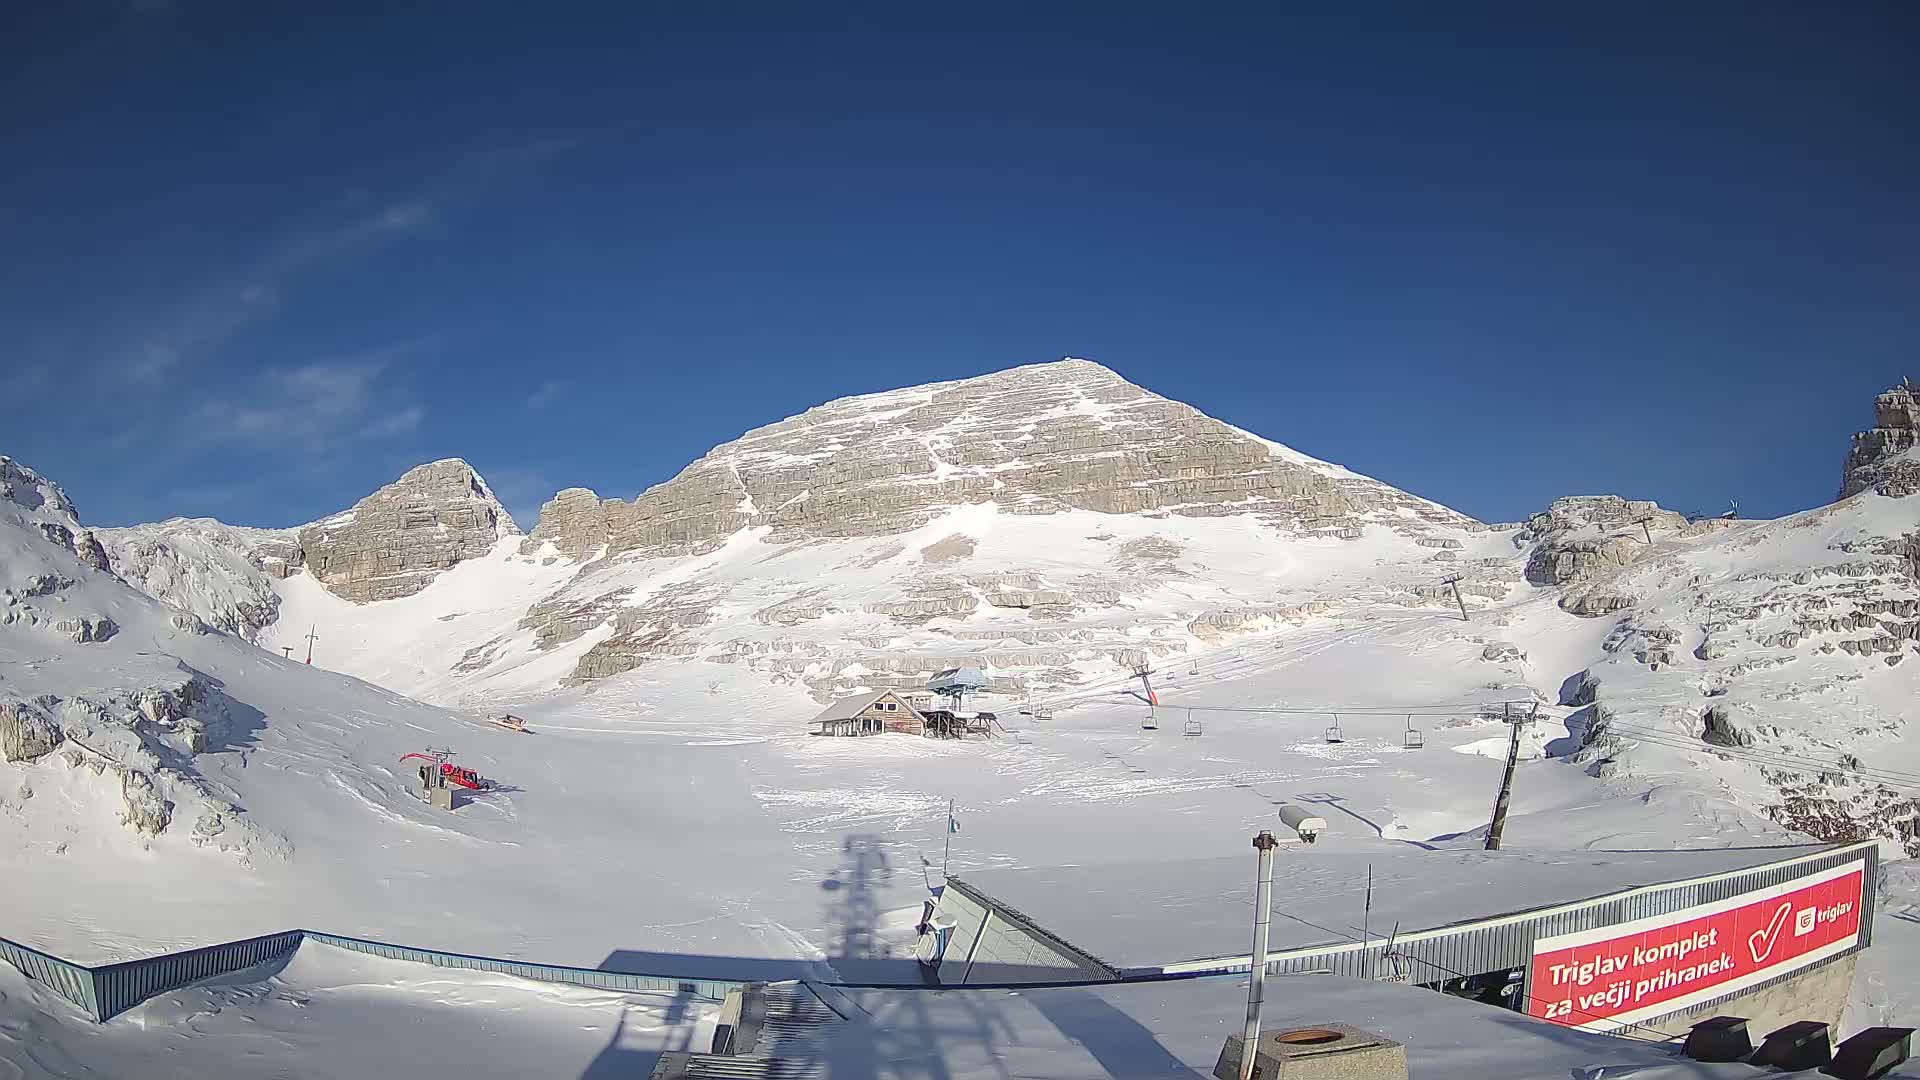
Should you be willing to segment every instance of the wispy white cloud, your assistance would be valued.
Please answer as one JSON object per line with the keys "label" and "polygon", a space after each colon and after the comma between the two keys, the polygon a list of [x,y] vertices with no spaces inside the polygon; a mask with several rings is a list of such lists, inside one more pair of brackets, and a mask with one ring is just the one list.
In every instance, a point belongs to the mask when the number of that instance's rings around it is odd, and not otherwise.
{"label": "wispy white cloud", "polygon": [[422,230],[433,220],[432,204],[417,199],[391,204],[340,225],[304,229],[289,235],[238,275],[204,289],[179,305],[156,325],[139,334],[121,358],[122,373],[137,381],[154,383],[181,365],[214,351],[251,326],[269,319],[279,308],[284,291],[306,273],[374,251],[393,238]]}
{"label": "wispy white cloud", "polygon": [[207,400],[188,416],[188,432],[198,442],[246,442],[311,449],[335,445],[349,440],[394,438],[418,429],[426,411],[416,403],[378,412],[391,398],[378,385],[383,373],[396,361],[418,352],[427,345],[424,339],[397,343],[330,360],[291,368],[267,370],[251,380],[244,394]]}
{"label": "wispy white cloud", "polygon": [[563,395],[567,387],[565,381],[555,380],[549,380],[541,384],[528,396],[526,404],[530,409],[541,409],[551,404]]}
{"label": "wispy white cloud", "polygon": [[539,161],[581,145],[580,139],[545,139],[472,153],[451,165],[439,180],[412,196],[376,205],[365,188],[349,188],[347,202],[355,217],[301,228],[283,235],[250,264],[187,295],[151,325],[134,333],[112,358],[117,374],[140,383],[155,383],[182,366],[214,352],[248,328],[271,318],[300,279],[311,272],[360,258],[435,225],[446,207],[479,197]]}
{"label": "wispy white cloud", "polygon": [[401,409],[383,414],[361,428],[358,435],[362,438],[373,439],[388,438],[410,433],[418,429],[425,415],[425,408],[419,405],[409,405]]}

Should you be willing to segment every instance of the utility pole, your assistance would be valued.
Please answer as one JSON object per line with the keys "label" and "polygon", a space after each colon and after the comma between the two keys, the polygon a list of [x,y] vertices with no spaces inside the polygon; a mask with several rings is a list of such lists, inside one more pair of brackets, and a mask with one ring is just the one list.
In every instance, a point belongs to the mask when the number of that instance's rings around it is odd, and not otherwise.
{"label": "utility pole", "polygon": [[1239,1068],[1239,1080],[1252,1080],[1258,1050],[1266,971],[1271,911],[1271,898],[1273,871],[1273,851],[1279,845],[1270,831],[1261,830],[1251,841],[1258,854],[1258,867],[1248,1003]]}
{"label": "utility pole", "polygon": [[310,625],[310,630],[309,635],[304,636],[307,643],[307,649],[305,663],[310,666],[312,662],[312,650],[314,642],[318,640],[315,631],[318,625]]}
{"label": "utility pole", "polygon": [[1458,587],[1458,583],[1461,579],[1461,575],[1455,574],[1444,579],[1442,583],[1451,587],[1456,603],[1459,608],[1463,621],[1470,621],[1462,596]]}
{"label": "utility pole", "polygon": [[958,823],[955,814],[955,800],[950,799],[945,831],[945,846],[943,852],[943,879],[949,877],[951,842],[951,836],[958,831]]}
{"label": "utility pole", "polygon": [[1157,697],[1151,685],[1150,676],[1155,672],[1149,665],[1143,664],[1136,668],[1135,675],[1142,683],[1145,698],[1150,706],[1157,705]]}
{"label": "utility pole", "polygon": [[1510,801],[1512,783],[1517,761],[1521,730],[1537,716],[1538,706],[1536,702],[1531,713],[1526,718],[1514,718],[1511,714],[1510,703],[1503,703],[1503,720],[1510,725],[1510,739],[1501,787],[1495,802],[1485,849],[1490,851],[1499,850]]}
{"label": "utility pole", "polygon": [[1642,525],[1647,545],[1651,546],[1652,542],[1650,532],[1650,525],[1651,517],[1644,517],[1633,522],[1633,523]]}

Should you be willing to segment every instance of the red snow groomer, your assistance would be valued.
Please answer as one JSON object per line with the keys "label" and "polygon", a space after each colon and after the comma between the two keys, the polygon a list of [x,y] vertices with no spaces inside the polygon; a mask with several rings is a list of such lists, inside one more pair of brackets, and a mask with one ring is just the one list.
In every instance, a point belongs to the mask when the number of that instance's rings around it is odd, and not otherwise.
{"label": "red snow groomer", "polygon": [[419,759],[428,763],[420,767],[422,781],[432,787],[432,779],[437,777],[440,786],[451,785],[471,790],[484,791],[492,790],[496,785],[494,781],[483,777],[474,770],[452,764],[448,759],[453,755],[450,750],[429,748],[425,753],[417,752],[404,755],[400,760]]}

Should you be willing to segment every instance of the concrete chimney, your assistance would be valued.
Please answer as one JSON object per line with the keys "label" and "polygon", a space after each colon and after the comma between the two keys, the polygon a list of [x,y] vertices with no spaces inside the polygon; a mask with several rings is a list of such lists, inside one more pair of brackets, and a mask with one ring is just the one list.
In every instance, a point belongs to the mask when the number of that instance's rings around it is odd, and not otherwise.
{"label": "concrete chimney", "polygon": [[[1408,1080],[1405,1046],[1383,1036],[1348,1025],[1329,1023],[1312,1027],[1261,1033],[1258,1041],[1252,1074],[1253,1080]],[[1211,1075],[1219,1080],[1239,1080],[1244,1047],[1243,1037],[1238,1034],[1229,1036]]]}

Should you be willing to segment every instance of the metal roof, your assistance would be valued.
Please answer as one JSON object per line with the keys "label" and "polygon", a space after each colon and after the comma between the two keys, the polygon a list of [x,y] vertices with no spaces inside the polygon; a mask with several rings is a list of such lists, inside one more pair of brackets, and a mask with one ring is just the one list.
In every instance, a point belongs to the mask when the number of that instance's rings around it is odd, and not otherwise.
{"label": "metal roof", "polygon": [[928,689],[937,692],[956,690],[975,691],[985,688],[991,682],[982,671],[974,667],[958,667],[940,671],[930,678],[927,685]]}
{"label": "metal roof", "polygon": [[827,706],[822,712],[814,717],[811,724],[837,720],[850,720],[856,718],[868,707],[884,698],[894,697],[907,712],[917,716],[918,712],[906,698],[895,690],[884,690],[859,696],[840,699]]}
{"label": "metal roof", "polygon": [[[1373,939],[1477,922],[1599,897],[1638,887],[1676,883],[1837,851],[1831,844],[1676,851],[1565,852],[1426,850],[1406,844],[1332,852],[1306,847],[1284,847],[1276,860],[1270,948],[1276,952]],[[1166,863],[971,871],[956,882],[1017,922],[1040,928],[1121,971],[1147,971],[1209,958],[1240,956],[1247,952],[1256,861],[1251,855]],[[1373,884],[1370,915],[1363,918],[1370,872]]]}
{"label": "metal roof", "polygon": [[[1064,988],[980,989],[822,989],[829,1002],[850,1002],[845,1023],[823,1027],[811,1055],[832,1078],[1004,1080],[1009,1077],[1045,1077],[1049,1080],[1105,1080],[1112,1077],[1209,1077],[1228,1035],[1240,1033],[1248,996],[1244,975]],[[1343,1022],[1386,1036],[1405,1045],[1408,1070],[1415,1077],[1531,1080],[1631,1073],[1636,1080],[1672,1080],[1706,1075],[1696,1063],[1675,1058],[1672,1047],[1583,1032],[1425,989],[1327,976],[1288,976],[1267,981],[1262,1030],[1275,1031]]]}

